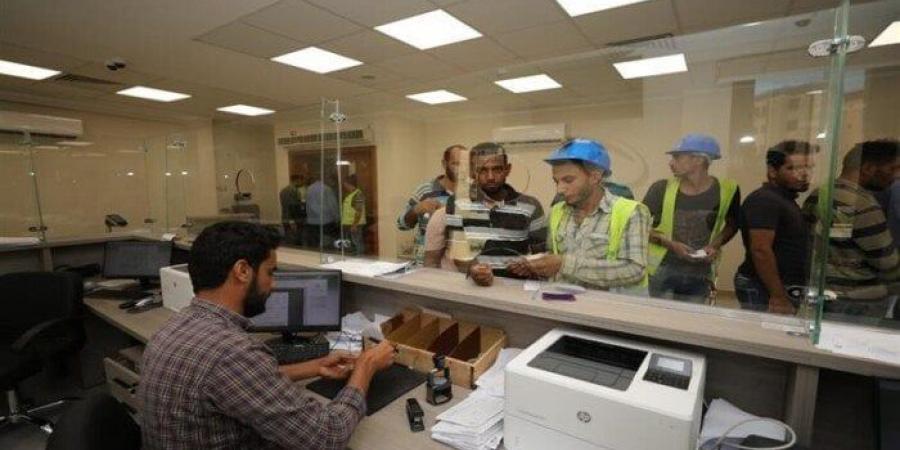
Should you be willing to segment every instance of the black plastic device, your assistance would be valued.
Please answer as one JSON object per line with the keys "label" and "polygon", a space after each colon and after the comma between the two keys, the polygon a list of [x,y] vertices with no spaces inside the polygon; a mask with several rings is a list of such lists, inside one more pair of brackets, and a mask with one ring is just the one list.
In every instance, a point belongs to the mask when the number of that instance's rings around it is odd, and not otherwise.
{"label": "black plastic device", "polygon": [[424,419],[424,413],[418,401],[414,398],[408,398],[406,402],[406,411],[411,432],[419,432],[425,430]]}

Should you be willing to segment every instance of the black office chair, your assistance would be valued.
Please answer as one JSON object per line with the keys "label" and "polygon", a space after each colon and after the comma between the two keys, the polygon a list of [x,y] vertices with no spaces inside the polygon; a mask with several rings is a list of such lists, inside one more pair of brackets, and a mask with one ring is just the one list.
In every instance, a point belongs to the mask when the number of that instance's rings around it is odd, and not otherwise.
{"label": "black office chair", "polygon": [[107,393],[100,393],[74,403],[63,412],[47,442],[46,450],[137,450],[141,448],[141,434],[140,429],[122,404]]}
{"label": "black office chair", "polygon": [[10,423],[28,422],[39,426],[47,433],[52,432],[52,424],[48,421],[32,415],[37,412],[61,405],[62,400],[30,409],[23,409],[16,391],[20,382],[38,373],[44,368],[80,350],[85,343],[85,333],[82,320],[83,314],[83,292],[81,276],[70,272],[23,272],[0,275],[0,389],[6,393],[10,414],[0,418],[0,426]]}

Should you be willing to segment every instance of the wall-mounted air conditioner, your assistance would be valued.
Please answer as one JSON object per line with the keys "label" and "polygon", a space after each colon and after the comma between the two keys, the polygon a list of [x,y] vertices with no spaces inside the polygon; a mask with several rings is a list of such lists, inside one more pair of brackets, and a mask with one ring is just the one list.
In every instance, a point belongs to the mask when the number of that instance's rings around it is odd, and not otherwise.
{"label": "wall-mounted air conditioner", "polygon": [[75,138],[83,135],[83,124],[81,120],[77,119],[58,117],[36,114],[7,111],[0,111],[0,132],[22,133],[27,132],[36,136],[46,136],[64,138]]}
{"label": "wall-mounted air conditioner", "polygon": [[567,140],[566,123],[555,123],[553,124],[544,124],[520,126],[496,128],[492,131],[492,141],[507,145],[557,144]]}
{"label": "wall-mounted air conditioner", "polygon": [[[338,135],[334,132],[327,132],[323,134],[315,133],[300,135],[294,135],[276,138],[278,146],[287,151],[308,150],[320,150],[324,139],[325,149],[336,148]],[[375,145],[373,131],[370,127],[364,129],[353,129],[340,132],[341,148],[367,146]]]}

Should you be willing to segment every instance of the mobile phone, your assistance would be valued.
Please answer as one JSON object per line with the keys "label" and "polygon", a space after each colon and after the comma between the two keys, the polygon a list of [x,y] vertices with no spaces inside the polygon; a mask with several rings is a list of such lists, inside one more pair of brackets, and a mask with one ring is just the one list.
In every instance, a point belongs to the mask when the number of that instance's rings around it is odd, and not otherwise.
{"label": "mobile phone", "polygon": [[414,398],[408,398],[406,402],[406,410],[410,428],[412,432],[417,432],[425,430],[424,421],[424,413],[418,401]]}

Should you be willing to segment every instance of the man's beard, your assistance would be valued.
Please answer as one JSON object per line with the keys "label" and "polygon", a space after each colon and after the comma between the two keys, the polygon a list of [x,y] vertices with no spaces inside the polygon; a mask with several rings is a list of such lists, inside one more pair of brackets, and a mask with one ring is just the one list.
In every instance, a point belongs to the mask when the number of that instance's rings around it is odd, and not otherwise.
{"label": "man's beard", "polygon": [[243,315],[248,318],[252,318],[265,312],[266,306],[266,302],[269,296],[270,292],[262,292],[258,291],[257,277],[254,276],[244,300],[244,310]]}

